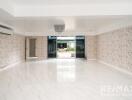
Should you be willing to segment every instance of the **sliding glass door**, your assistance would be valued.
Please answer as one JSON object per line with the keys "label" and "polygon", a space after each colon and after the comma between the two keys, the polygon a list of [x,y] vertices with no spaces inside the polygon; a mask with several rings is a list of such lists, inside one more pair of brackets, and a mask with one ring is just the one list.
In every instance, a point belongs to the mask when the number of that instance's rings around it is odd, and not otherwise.
{"label": "sliding glass door", "polygon": [[85,58],[85,36],[76,36],[76,58]]}
{"label": "sliding glass door", "polygon": [[[85,58],[85,36],[76,36],[76,58]],[[56,58],[57,56],[57,37],[55,36],[48,36],[48,58]]]}
{"label": "sliding glass door", "polygon": [[56,58],[56,41],[57,37],[55,36],[48,36],[48,58]]}

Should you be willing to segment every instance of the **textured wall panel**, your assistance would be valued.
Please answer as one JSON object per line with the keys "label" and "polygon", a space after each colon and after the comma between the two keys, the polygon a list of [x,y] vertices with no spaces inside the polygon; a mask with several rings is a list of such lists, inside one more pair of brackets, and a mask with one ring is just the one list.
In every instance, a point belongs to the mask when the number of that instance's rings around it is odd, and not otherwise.
{"label": "textured wall panel", "polygon": [[117,66],[121,68],[132,72],[132,27],[127,27],[129,28],[125,28],[117,30],[110,32],[109,32],[106,34],[102,34],[97,36],[97,56],[98,60],[100,60],[113,65]]}
{"label": "textured wall panel", "polygon": [[96,59],[96,52],[97,48],[95,47],[97,47],[96,43],[97,45],[96,40],[96,36],[86,36],[85,39],[85,54],[88,60],[89,59]]}
{"label": "textured wall panel", "polygon": [[4,35],[0,34],[0,67],[5,67],[11,64],[13,64],[19,62],[24,61],[25,57],[24,58],[25,54],[25,38],[24,36],[14,35]]}

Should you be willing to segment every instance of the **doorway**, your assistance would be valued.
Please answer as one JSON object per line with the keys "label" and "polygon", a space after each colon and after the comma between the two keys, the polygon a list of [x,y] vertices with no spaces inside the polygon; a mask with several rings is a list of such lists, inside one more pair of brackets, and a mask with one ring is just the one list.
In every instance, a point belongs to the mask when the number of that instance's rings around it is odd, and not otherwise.
{"label": "doorway", "polygon": [[30,39],[29,40],[29,57],[36,57],[36,39],[32,38]]}
{"label": "doorway", "polygon": [[85,58],[85,36],[75,36],[71,37],[67,36],[48,36],[48,58]]}
{"label": "doorway", "polygon": [[73,37],[68,37],[64,36],[66,37],[62,36],[64,37],[57,37],[57,58],[75,58],[76,56],[76,44],[75,39],[77,38]]}

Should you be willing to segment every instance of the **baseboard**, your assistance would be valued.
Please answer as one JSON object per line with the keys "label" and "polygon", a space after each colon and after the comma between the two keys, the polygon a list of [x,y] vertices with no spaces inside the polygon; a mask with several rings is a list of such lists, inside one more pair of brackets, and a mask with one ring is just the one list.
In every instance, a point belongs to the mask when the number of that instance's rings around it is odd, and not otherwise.
{"label": "baseboard", "polygon": [[89,60],[97,60],[95,59],[86,59]]}
{"label": "baseboard", "polygon": [[6,70],[15,66],[18,64],[23,63],[25,61],[21,61],[19,62],[18,62],[5,66],[2,68],[0,68],[0,72]]}
{"label": "baseboard", "polygon": [[131,75],[132,77],[132,72],[130,72],[117,66],[110,64],[100,60],[97,61],[100,63],[106,65],[115,69],[116,70],[117,70],[128,75]]}

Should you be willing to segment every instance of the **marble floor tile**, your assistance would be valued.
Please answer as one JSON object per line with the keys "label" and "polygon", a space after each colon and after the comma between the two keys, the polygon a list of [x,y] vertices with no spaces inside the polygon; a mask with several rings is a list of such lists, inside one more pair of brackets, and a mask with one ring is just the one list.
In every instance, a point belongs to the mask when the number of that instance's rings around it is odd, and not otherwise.
{"label": "marble floor tile", "polygon": [[77,59],[51,59],[43,61],[28,62],[20,64],[19,64],[9,69],[0,72],[0,100],[131,100],[132,98],[132,76],[130,76],[115,70],[105,65],[103,65],[95,61],[89,61]]}

